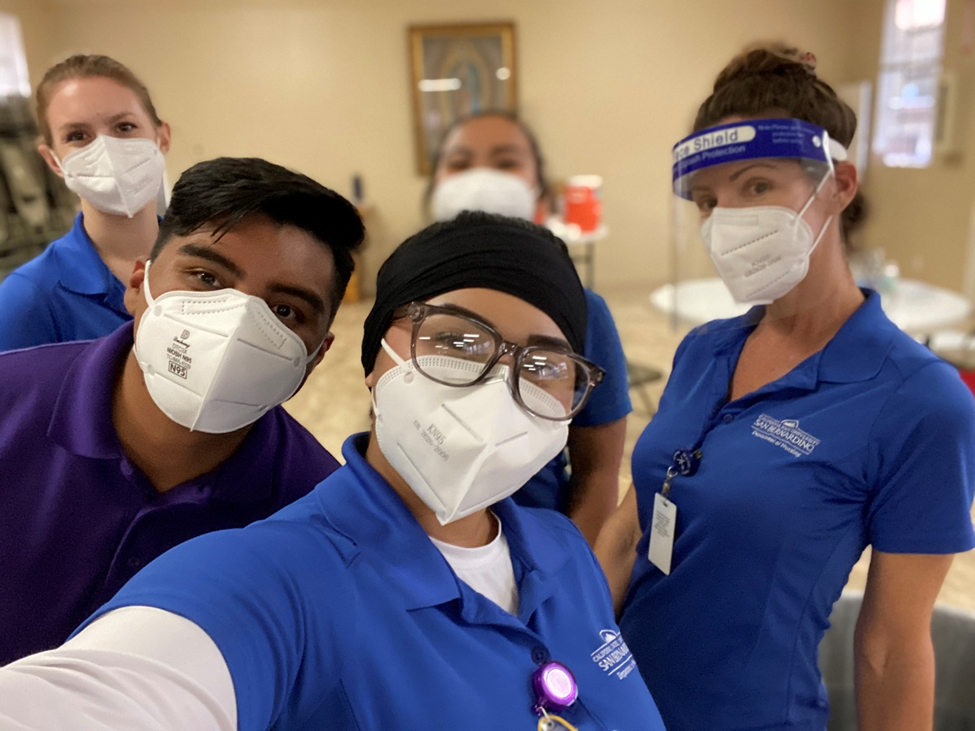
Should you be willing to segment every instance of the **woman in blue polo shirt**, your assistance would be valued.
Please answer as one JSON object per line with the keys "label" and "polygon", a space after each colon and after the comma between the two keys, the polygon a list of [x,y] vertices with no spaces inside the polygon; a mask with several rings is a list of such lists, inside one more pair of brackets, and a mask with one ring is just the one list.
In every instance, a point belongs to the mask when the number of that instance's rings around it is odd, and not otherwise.
{"label": "woman in blue polo shirt", "polygon": [[855,115],[815,73],[813,57],[783,48],[755,49],[740,55],[723,71],[697,115],[693,134],[674,148],[674,182],[679,220],[695,229],[736,301],[761,304],[743,316],[698,327],[681,343],[658,413],[640,438],[633,455],[634,486],[600,538],[598,552],[622,609],[620,626],[670,731],[761,729],[823,731],[829,710],[817,665],[817,647],[852,567],[867,546],[873,546],[869,575],[855,642],[860,729],[891,731],[932,728],[934,656],[929,633],[931,609],[954,554],[975,546],[970,515],[975,477],[975,406],[954,370],[895,327],[882,311],[878,293],[857,288],[844,255],[844,221],[857,194],[857,172],[845,155],[856,128]]}
{"label": "woman in blue polo shirt", "polygon": [[132,319],[123,303],[124,289],[137,258],[147,256],[158,233],[157,211],[164,206],[164,155],[170,144],[170,127],[159,119],[146,88],[127,67],[110,58],[97,55],[75,55],[49,69],[36,90],[38,120],[44,140],[38,149],[47,163],[81,199],[81,209],[70,232],[50,244],[42,254],[14,271],[0,283],[0,351],[105,336]]}
{"label": "woman in blue polo shirt", "polygon": [[[526,506],[553,508],[570,516],[591,543],[618,503],[620,466],[626,433],[626,417],[631,412],[625,356],[615,324],[605,299],[586,288],[588,311],[587,335],[583,355],[607,371],[604,381],[570,425],[567,450],[556,456],[515,495],[515,500]],[[426,197],[430,211],[437,220],[449,220],[465,209],[485,211],[537,221],[544,220],[550,196],[539,146],[532,132],[516,118],[504,112],[486,112],[463,118],[446,131],[438,150]]]}
{"label": "woman in blue polo shirt", "polygon": [[524,508],[507,498],[564,446],[569,422],[601,380],[602,370],[576,354],[585,338],[587,300],[564,245],[545,230],[520,220],[470,212],[422,231],[398,248],[379,271],[376,302],[365,324],[362,360],[376,415],[371,433],[352,436],[342,450],[347,463],[308,496],[263,522],[190,541],[148,565],[65,646],[0,668],[0,728],[90,730],[111,717],[113,727],[131,729],[426,729],[663,729],[656,707],[614,622],[610,593],[594,556],[576,526],[555,511]]}

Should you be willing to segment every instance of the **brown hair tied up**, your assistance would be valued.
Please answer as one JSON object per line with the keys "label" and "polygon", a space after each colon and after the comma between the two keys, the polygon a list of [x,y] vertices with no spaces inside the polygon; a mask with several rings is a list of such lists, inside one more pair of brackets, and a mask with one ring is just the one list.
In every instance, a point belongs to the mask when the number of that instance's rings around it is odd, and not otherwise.
{"label": "brown hair tied up", "polygon": [[137,96],[154,125],[158,127],[163,124],[156,111],[146,87],[126,66],[109,57],[101,55],[74,55],[48,69],[36,90],[36,112],[38,123],[46,143],[53,144],[53,137],[46,115],[52,94],[56,86],[64,81],[82,78],[103,77],[111,79],[133,91]]}
{"label": "brown hair tied up", "polygon": [[[719,124],[724,119],[734,116],[758,118],[785,117],[799,119],[816,125],[826,130],[830,136],[845,147],[849,147],[857,128],[856,114],[836,93],[831,86],[817,77],[815,55],[782,43],[764,43],[748,47],[723,69],[715,81],[712,93],[699,108],[694,125],[694,132]],[[867,209],[864,197],[859,193],[844,211],[841,222],[844,241],[863,222]]]}

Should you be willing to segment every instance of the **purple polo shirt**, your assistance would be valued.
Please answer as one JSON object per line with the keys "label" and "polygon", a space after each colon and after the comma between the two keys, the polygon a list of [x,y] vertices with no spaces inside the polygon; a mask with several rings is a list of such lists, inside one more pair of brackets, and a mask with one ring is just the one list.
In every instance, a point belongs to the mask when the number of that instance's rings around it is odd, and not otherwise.
{"label": "purple polo shirt", "polygon": [[266,517],[305,494],[337,468],[339,463],[281,407],[271,410],[256,422],[238,451],[215,470],[160,494],[123,452],[112,422],[112,397],[115,381],[133,344],[131,322],[103,339],[40,346],[0,354],[0,666],[31,653],[59,646],[84,619],[110,598],[143,566],[173,546],[210,531],[240,527]]}

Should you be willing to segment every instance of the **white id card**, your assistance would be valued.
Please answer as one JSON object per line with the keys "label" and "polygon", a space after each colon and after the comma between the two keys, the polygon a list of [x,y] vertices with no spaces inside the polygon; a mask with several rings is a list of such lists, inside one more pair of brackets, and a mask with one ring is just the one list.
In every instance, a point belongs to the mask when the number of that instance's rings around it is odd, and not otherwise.
{"label": "white id card", "polygon": [[654,499],[654,508],[650,536],[650,540],[648,556],[649,561],[658,568],[666,575],[670,575],[675,531],[677,510],[676,505],[661,494],[656,492]]}

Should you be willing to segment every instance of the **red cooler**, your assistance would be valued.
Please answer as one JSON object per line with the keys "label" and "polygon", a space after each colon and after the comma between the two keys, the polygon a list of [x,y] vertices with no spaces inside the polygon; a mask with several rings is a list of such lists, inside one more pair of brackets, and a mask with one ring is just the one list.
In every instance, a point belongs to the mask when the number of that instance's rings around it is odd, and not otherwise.
{"label": "red cooler", "polygon": [[580,175],[570,177],[567,181],[564,193],[565,210],[564,215],[565,224],[576,224],[582,232],[592,232],[598,229],[601,223],[602,215],[601,187],[603,182],[601,176],[591,175]]}

